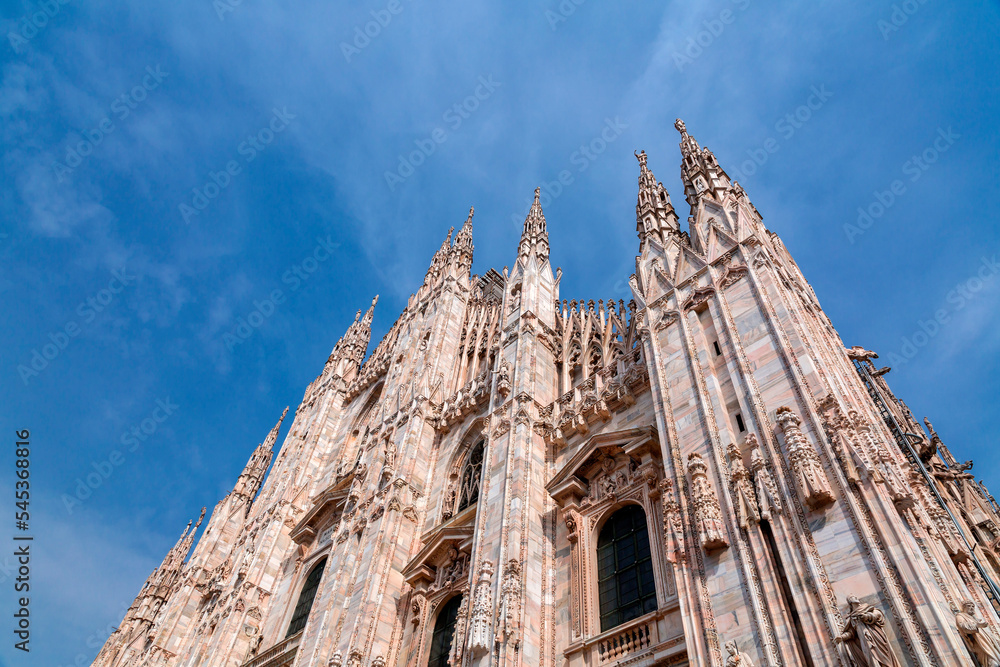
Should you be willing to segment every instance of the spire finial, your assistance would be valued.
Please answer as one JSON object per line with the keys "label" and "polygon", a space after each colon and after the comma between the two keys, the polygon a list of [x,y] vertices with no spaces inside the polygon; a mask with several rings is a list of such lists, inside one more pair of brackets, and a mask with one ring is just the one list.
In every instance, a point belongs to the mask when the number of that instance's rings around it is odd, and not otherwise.
{"label": "spire finial", "polygon": [[467,219],[465,223],[466,224],[471,224],[472,219],[474,214],[474,206],[470,206],[470,207]]}
{"label": "spire finial", "polygon": [[[373,319],[375,308],[379,298],[377,293],[372,300],[371,304],[366,312],[362,323],[364,327],[369,328]],[[367,347],[368,341],[367,336],[363,344]],[[370,337],[370,330],[368,333],[368,337]]]}
{"label": "spire finial", "polygon": [[674,126],[679,132],[683,136],[687,134],[686,125],[682,119],[678,118],[675,121]]}
{"label": "spire finial", "polygon": [[536,187],[534,191],[534,198],[530,209],[525,219],[519,249],[519,255],[527,255],[531,248],[537,248],[538,255],[544,259],[548,259],[548,242],[545,219],[540,202],[540,187]]}
{"label": "spire finial", "polygon": [[288,411],[287,405],[278,421],[269,433],[264,442],[261,446],[269,450],[272,449],[277,440],[277,436],[284,419]]}
{"label": "spire finial", "polygon": [[646,151],[642,150],[636,154],[634,150],[634,154],[642,168],[646,168],[647,162],[647,156]]}

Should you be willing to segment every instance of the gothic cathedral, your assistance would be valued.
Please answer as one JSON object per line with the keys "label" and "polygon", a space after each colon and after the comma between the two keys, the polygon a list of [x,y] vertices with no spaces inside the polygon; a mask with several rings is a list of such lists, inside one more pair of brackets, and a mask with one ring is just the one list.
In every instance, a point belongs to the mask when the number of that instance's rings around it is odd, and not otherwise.
{"label": "gothic cathedral", "polygon": [[559,667],[650,666],[777,667],[1000,666],[1000,506],[926,422],[927,432],[892,392],[871,350],[845,347],[796,263],[742,190],[678,120],[688,226],[683,231],[670,198],[640,152],[636,220],[640,246],[629,301],[561,300],[538,191],[524,225],[513,269],[473,276],[473,216],[435,252],[424,282],[366,360],[376,300],[350,326],[303,397],[272,466],[281,420],[255,450],[232,491],[216,505],[195,547],[197,525],[184,533],[146,583],[94,663],[98,667]]}

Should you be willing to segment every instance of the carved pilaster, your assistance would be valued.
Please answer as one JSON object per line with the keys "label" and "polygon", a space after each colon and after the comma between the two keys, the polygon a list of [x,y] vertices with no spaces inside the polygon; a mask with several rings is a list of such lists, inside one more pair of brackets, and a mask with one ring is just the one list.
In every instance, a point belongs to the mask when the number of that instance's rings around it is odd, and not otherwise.
{"label": "carved pilaster", "polygon": [[491,621],[493,609],[492,584],[493,564],[488,560],[484,560],[480,565],[478,581],[475,588],[470,624],[470,648],[473,655],[480,655],[490,651],[492,647],[491,626]]}

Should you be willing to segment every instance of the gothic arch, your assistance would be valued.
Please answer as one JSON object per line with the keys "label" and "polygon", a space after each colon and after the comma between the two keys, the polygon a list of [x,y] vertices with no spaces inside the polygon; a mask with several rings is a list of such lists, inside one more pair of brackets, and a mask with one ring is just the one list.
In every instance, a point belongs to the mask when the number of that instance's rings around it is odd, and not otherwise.
{"label": "gothic arch", "polygon": [[484,419],[477,419],[469,427],[452,454],[447,470],[447,485],[442,500],[442,520],[448,520],[459,512],[459,506],[462,501],[461,495],[463,479],[470,461],[470,457],[474,454],[478,445],[482,445],[484,461],[487,449]]}
{"label": "gothic arch", "polygon": [[371,421],[383,390],[384,383],[378,383],[371,391],[370,395],[353,421],[346,437],[340,458],[340,466],[337,472],[339,476],[345,474],[355,467],[362,450],[361,446],[370,430]]}

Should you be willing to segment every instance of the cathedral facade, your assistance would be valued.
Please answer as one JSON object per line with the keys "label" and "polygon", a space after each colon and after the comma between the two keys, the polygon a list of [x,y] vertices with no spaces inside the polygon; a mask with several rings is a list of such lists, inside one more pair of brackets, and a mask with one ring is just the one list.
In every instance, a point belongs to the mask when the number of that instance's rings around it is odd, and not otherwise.
{"label": "cathedral facade", "polygon": [[100,667],[599,667],[617,665],[848,667],[945,666],[1000,667],[1000,507],[926,422],[926,431],[891,390],[873,352],[843,343],[799,268],[741,188],[679,122],[683,192],[691,211],[685,226],[640,152],[636,218],[639,248],[629,301],[562,300],[538,193],[526,219],[513,268],[473,276],[473,214],[435,253],[423,283],[382,340],[367,354],[376,301],[350,325],[298,406],[277,457],[273,456],[281,420],[254,452],[234,488],[213,510],[195,547],[198,525],[186,532],[150,577],[93,664]]}

